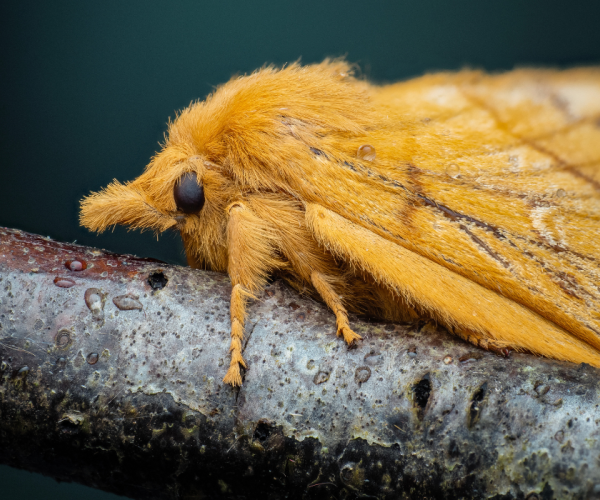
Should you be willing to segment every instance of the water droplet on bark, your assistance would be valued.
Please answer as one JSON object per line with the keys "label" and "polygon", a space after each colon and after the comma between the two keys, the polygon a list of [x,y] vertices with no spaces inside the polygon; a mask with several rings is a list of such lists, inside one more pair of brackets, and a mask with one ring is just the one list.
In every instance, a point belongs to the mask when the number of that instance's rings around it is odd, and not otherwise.
{"label": "water droplet on bark", "polygon": [[54,280],[54,284],[59,287],[64,288],[69,288],[75,285],[76,284],[73,280],[66,278],[59,277],[55,277]]}
{"label": "water droplet on bark", "polygon": [[122,310],[141,310],[143,307],[141,303],[139,302],[138,297],[130,294],[119,296],[113,298],[113,302],[118,309]]}
{"label": "water droplet on bark", "polygon": [[103,313],[104,304],[106,296],[102,291],[96,288],[90,288],[86,290],[84,297],[85,302],[88,307],[92,313],[93,318],[97,320],[103,319],[104,314]]}
{"label": "water droplet on bark", "polygon": [[65,267],[70,270],[76,272],[82,271],[86,269],[87,268],[87,264],[84,260],[80,260],[77,259],[73,260],[67,260],[65,263]]}

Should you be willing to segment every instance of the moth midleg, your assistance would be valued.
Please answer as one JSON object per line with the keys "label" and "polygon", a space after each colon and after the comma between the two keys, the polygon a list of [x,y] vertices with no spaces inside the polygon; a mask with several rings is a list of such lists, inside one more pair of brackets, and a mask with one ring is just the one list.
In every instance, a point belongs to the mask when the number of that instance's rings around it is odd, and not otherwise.
{"label": "moth midleg", "polygon": [[334,313],[336,317],[337,331],[337,336],[342,336],[348,345],[352,345],[356,340],[363,338],[354,332],[349,325],[347,311],[342,302],[341,298],[327,281],[326,276],[314,270],[311,274],[311,280],[313,285],[321,297],[327,305]]}
{"label": "moth midleg", "polygon": [[[278,195],[263,196],[257,197],[249,197],[248,201],[252,210],[263,220],[272,226],[277,234],[277,245],[281,253],[287,260],[295,275],[301,283],[311,284],[336,316],[337,330],[338,336],[342,336],[349,345],[361,337],[350,329],[346,307],[355,307],[356,292],[360,294],[361,290],[347,282],[343,272],[337,265],[331,255],[321,249],[306,226],[305,219],[304,206],[295,199]],[[340,292],[344,294],[342,299]]]}
{"label": "moth midleg", "polygon": [[230,347],[231,359],[229,368],[223,381],[234,386],[240,386],[242,382],[240,366],[247,367],[242,355],[242,343],[244,336],[244,327],[246,312],[246,301],[256,291],[262,288],[270,270],[281,265],[274,255],[274,248],[276,236],[270,227],[241,202],[237,202],[230,205],[227,209],[229,216],[227,226],[228,260],[228,272],[233,286],[230,304],[231,328],[231,342]]}
{"label": "moth midleg", "polygon": [[409,304],[417,306],[445,325],[475,332],[478,345],[485,346],[484,339],[497,345],[511,346],[514,350],[525,350],[549,357],[567,360],[579,363],[584,362],[600,367],[600,353],[588,344],[529,309],[450,270],[380,236],[317,204],[306,204],[307,224],[317,241],[335,255],[368,273],[377,281],[404,297]]}

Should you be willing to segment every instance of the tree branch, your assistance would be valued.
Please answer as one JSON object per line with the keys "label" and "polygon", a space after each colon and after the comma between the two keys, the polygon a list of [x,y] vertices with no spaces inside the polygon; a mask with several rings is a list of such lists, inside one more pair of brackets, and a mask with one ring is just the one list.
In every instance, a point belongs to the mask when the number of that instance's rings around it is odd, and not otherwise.
{"label": "tree branch", "polygon": [[0,462],[137,498],[310,498],[558,498],[596,498],[600,493],[600,370],[516,353],[505,359],[467,344],[429,323],[402,326],[352,318],[352,326],[365,340],[350,351],[335,335],[335,317],[321,304],[300,296],[279,281],[269,285],[261,298],[250,306],[244,357],[250,365],[239,392],[221,383],[228,364],[230,283],[226,276],[54,241],[15,230],[1,229],[0,240]]}

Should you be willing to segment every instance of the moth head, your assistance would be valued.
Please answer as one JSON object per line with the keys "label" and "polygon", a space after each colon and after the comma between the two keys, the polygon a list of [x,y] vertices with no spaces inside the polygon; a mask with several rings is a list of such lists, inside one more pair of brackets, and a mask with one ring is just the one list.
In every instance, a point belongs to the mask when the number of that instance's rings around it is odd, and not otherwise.
{"label": "moth head", "polygon": [[80,223],[91,230],[101,232],[118,224],[143,230],[150,229],[158,233],[173,228],[181,233],[190,263],[224,270],[226,249],[226,221],[225,208],[234,196],[236,191],[235,185],[224,175],[220,166],[209,161],[186,148],[172,146],[167,143],[163,149],[150,163],[143,174],[133,181],[125,183],[114,181],[101,191],[91,194],[82,200],[81,206]]}

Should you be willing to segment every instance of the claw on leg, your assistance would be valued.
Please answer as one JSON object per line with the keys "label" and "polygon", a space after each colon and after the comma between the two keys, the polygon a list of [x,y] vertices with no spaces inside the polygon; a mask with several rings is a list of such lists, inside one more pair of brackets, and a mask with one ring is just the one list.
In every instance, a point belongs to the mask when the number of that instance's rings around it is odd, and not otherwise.
{"label": "claw on leg", "polygon": [[240,370],[239,363],[235,362],[232,360],[229,368],[223,380],[224,383],[232,385],[234,387],[238,387],[242,385],[242,380]]}
{"label": "claw on leg", "polygon": [[[356,345],[357,341],[362,339],[362,337],[349,328],[345,327],[341,329],[341,334],[348,345],[351,346]],[[338,328],[338,336],[340,336],[340,331]]]}
{"label": "claw on leg", "polygon": [[363,338],[354,332],[350,327],[348,321],[347,312],[340,297],[326,280],[324,275],[314,270],[311,275],[312,282],[316,289],[328,306],[336,315],[337,335],[342,336],[349,346],[354,345],[359,340]]}

